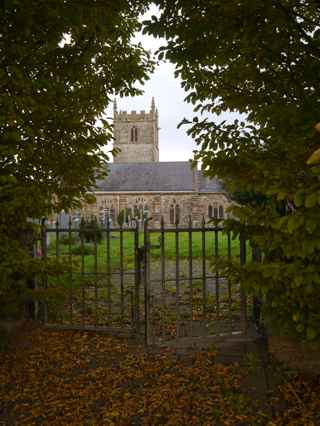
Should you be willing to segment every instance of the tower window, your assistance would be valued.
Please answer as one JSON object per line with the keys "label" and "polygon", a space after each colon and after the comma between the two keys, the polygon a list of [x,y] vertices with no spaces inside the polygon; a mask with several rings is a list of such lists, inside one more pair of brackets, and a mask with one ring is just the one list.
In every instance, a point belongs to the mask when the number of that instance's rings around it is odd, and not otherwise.
{"label": "tower window", "polygon": [[138,128],[135,126],[134,125],[131,129],[131,142],[137,142],[138,140]]}

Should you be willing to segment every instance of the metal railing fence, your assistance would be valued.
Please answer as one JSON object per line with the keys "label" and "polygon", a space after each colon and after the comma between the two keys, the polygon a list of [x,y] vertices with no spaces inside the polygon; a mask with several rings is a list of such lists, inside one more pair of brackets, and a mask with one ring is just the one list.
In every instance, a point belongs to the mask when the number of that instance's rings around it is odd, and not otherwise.
{"label": "metal railing fence", "polygon": [[188,226],[166,226],[162,219],[158,229],[150,228],[147,219],[142,226],[125,227],[121,226],[111,228],[108,223],[89,234],[81,231],[81,227],[74,227],[71,221],[63,228],[57,223],[50,227],[43,223],[40,247],[42,258],[61,264],[61,271],[55,266],[54,273],[43,276],[41,286],[46,289],[47,296],[43,306],[43,319],[47,326],[81,329],[106,330],[140,336],[147,344],[164,342],[174,339],[196,336],[242,334],[246,332],[248,324],[248,299],[240,285],[223,276],[215,264],[222,257],[244,265],[249,248],[244,238],[233,239],[231,233],[225,233],[222,227],[212,226],[203,220],[201,226],[194,227],[190,218]]}

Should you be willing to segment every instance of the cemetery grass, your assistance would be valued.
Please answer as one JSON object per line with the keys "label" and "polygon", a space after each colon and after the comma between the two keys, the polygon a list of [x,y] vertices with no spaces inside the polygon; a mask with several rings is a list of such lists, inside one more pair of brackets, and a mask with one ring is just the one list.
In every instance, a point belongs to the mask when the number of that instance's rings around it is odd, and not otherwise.
{"label": "cemetery grass", "polygon": [[[192,259],[200,259],[204,254],[207,260],[213,259],[216,255],[227,258],[230,255],[235,258],[239,258],[239,239],[231,239],[230,252],[228,249],[228,236],[219,232],[217,250],[216,248],[214,231],[206,233],[204,246],[202,232],[193,232],[192,237],[192,250],[190,253],[188,232],[183,232],[179,233],[178,242],[179,247],[177,251],[177,240],[174,232],[165,234],[164,256],[166,260],[175,260],[178,252],[180,259],[188,259],[191,253]],[[59,248],[58,255],[72,261],[76,270],[80,272],[81,268],[85,272],[107,272],[108,266],[107,242],[104,237],[97,245],[92,242],[82,244],[78,238],[72,238],[72,244],[59,244]],[[135,269],[135,252],[134,233],[124,231],[122,235],[123,248],[122,249],[122,265],[124,269],[131,270]],[[118,270],[121,266],[121,236],[119,232],[111,232],[110,239],[109,265],[111,270]],[[151,261],[158,261],[161,255],[160,242],[160,233],[150,233],[150,240],[151,247],[150,252]],[[53,238],[49,245],[48,256],[56,256],[57,252],[56,247],[56,242]],[[139,234],[139,247],[144,246],[143,233]],[[250,247],[248,247],[248,252],[250,255]]]}

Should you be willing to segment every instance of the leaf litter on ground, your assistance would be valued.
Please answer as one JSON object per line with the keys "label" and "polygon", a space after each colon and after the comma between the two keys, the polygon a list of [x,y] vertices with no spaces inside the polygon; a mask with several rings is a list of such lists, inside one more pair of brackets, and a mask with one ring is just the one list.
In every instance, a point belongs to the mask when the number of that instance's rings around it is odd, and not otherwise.
{"label": "leaf litter on ground", "polygon": [[[166,348],[160,350],[153,348],[146,350],[143,346],[103,334],[75,331],[50,331],[41,327],[29,327],[23,331],[15,343],[11,345],[10,349],[2,354],[2,362],[0,366],[0,398],[1,402],[0,425],[175,425],[220,425],[231,426],[267,424],[266,418],[257,408],[254,403],[242,390],[240,384],[245,371],[236,364],[225,365],[214,362],[216,354],[212,348],[203,351],[180,354],[174,350]],[[278,425],[291,423],[281,423],[280,416]]]}

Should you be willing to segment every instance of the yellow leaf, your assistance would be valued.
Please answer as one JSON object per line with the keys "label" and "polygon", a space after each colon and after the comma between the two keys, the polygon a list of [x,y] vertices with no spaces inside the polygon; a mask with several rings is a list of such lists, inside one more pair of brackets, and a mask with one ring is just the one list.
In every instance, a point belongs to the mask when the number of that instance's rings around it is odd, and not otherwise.
{"label": "yellow leaf", "polygon": [[320,163],[320,148],[313,152],[313,154],[308,158],[307,163],[309,165],[313,165],[319,163]]}

